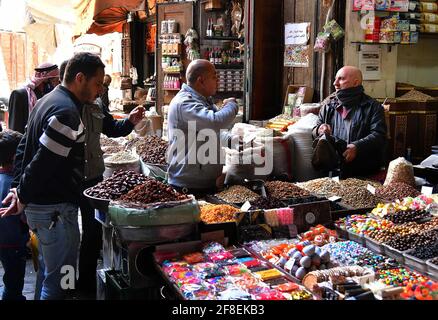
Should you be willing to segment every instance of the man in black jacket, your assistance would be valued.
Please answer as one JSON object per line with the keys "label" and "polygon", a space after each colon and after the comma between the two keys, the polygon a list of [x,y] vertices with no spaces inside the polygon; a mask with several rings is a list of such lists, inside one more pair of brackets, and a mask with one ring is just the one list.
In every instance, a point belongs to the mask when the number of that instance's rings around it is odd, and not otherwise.
{"label": "man in black jacket", "polygon": [[40,263],[43,280],[40,298],[44,300],[55,299],[62,299],[67,289],[73,289],[76,276],[76,266],[79,241],[78,214],[78,207],[84,167],[84,126],[81,120],[82,107],[86,104],[92,104],[101,93],[105,67],[99,57],[88,53],[78,53],[68,62],[63,83],[46,96],[39,100],[36,107],[31,114],[25,134],[18,148],[14,174],[14,183],[17,187],[12,189],[8,196],[4,199],[3,204],[10,204],[8,208],[0,209],[0,217],[20,213],[24,208],[29,226],[38,237],[41,255]]}
{"label": "man in black jacket", "polygon": [[12,91],[9,100],[8,112],[9,116],[8,127],[12,130],[24,133],[24,129],[28,121],[29,115],[36,104],[37,100],[52,91],[59,83],[59,70],[57,65],[46,62],[35,68],[35,73],[28,83],[27,83],[21,88]]}
{"label": "man in black jacket", "polygon": [[378,172],[383,163],[386,143],[386,133],[387,129],[384,116],[384,110],[381,104],[364,93],[364,89],[362,85],[362,73],[358,68],[350,66],[345,66],[338,71],[334,84],[336,91],[325,100],[319,114],[319,119],[317,125],[313,131],[314,138],[324,135],[330,135],[336,140],[344,140],[346,143],[346,148],[342,154],[341,174],[343,177],[354,176],[363,176],[373,174]]}

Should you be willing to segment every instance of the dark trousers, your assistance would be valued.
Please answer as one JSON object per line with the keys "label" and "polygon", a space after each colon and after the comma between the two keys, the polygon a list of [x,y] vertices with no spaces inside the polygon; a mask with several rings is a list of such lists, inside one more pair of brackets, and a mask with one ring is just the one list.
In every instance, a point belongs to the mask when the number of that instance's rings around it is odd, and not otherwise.
{"label": "dark trousers", "polygon": [[[97,261],[100,255],[100,251],[102,247],[102,226],[94,217],[94,209],[90,204],[89,200],[85,196],[81,196],[80,203],[80,207],[82,222],[82,234],[79,257],[79,270],[78,289],[85,291],[96,291],[96,277]],[[98,184],[93,182],[92,185]]]}
{"label": "dark trousers", "polygon": [[2,296],[2,300],[27,300],[22,294],[24,284],[26,261],[26,257],[27,251],[25,246],[21,248],[0,248],[0,260],[3,266],[4,270],[3,282],[4,284],[4,290]]}

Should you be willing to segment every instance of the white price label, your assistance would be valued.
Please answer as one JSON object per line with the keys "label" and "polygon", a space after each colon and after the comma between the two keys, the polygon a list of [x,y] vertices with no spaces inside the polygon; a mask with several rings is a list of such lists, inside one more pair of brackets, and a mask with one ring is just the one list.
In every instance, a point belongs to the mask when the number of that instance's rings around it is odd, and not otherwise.
{"label": "white price label", "polygon": [[249,210],[251,206],[251,205],[249,201],[247,201],[242,205],[241,210],[243,212],[245,212]]}
{"label": "white price label", "polygon": [[367,189],[371,194],[375,195],[376,191],[376,188],[369,184],[367,185]]}
{"label": "white price label", "polygon": [[330,201],[331,201],[335,202],[341,199],[341,197],[337,196],[333,196],[327,199]]}
{"label": "white price label", "polygon": [[423,186],[421,190],[421,193],[425,195],[429,195],[428,196],[432,195],[433,191],[433,187],[431,187]]}
{"label": "white price label", "polygon": [[284,267],[284,269],[290,272],[290,269],[291,271],[294,265],[296,260],[294,258],[290,258],[286,263]]}
{"label": "white price label", "polygon": [[331,178],[336,182],[339,183],[340,182],[339,177],[339,176]]}

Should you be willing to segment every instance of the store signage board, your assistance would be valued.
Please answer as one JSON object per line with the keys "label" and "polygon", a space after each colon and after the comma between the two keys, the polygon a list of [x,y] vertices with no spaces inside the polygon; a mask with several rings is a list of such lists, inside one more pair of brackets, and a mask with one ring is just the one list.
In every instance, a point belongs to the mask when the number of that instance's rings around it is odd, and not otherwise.
{"label": "store signage board", "polygon": [[430,196],[433,194],[433,187],[431,187],[423,186],[421,190],[421,193],[425,195]]}
{"label": "store signage board", "polygon": [[367,189],[371,194],[375,195],[376,191],[376,188],[369,184],[367,185]]}
{"label": "store signage board", "polygon": [[74,46],[74,53],[85,52],[86,52],[98,55],[100,56],[102,52],[102,48],[99,46],[94,44],[88,43],[83,43]]}
{"label": "store signage board", "polygon": [[369,45],[362,45],[359,54],[359,65],[363,75],[363,80],[381,80],[381,48],[375,46]]}
{"label": "store signage board", "polygon": [[307,44],[309,39],[309,35],[310,23],[289,23],[285,24],[285,45],[305,45]]}

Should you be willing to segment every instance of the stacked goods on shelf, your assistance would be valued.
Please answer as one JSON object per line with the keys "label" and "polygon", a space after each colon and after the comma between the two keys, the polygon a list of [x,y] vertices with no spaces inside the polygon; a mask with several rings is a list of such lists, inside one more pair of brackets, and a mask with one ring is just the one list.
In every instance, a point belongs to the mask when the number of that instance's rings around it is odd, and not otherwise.
{"label": "stacked goods on shelf", "polygon": [[421,23],[420,28],[421,32],[430,33],[438,33],[438,5],[436,2],[430,1],[428,2],[420,2],[420,6],[421,16],[420,21]]}

